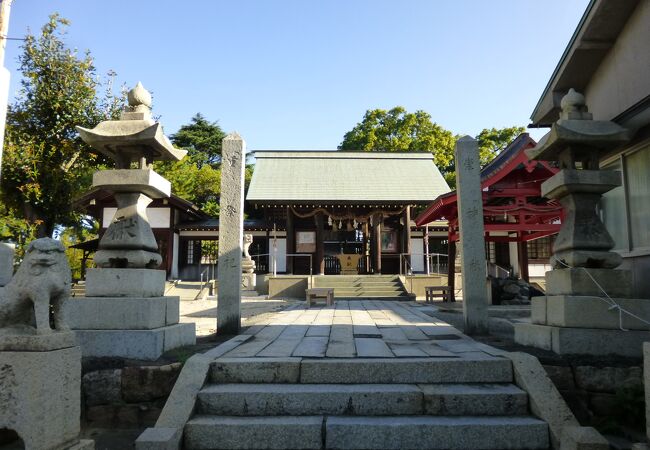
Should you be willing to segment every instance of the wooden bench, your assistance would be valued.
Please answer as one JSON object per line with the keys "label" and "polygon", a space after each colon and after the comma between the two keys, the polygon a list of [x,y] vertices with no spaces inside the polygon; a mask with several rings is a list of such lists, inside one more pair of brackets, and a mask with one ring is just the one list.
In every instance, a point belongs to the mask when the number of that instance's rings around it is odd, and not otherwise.
{"label": "wooden bench", "polygon": [[334,303],[334,288],[312,288],[310,289],[306,289],[306,295],[307,307],[310,308],[311,304],[316,302],[315,298],[326,298],[326,306],[332,306]]}
{"label": "wooden bench", "polygon": [[440,298],[444,302],[450,302],[450,286],[425,286],[426,303],[432,303],[435,299]]}

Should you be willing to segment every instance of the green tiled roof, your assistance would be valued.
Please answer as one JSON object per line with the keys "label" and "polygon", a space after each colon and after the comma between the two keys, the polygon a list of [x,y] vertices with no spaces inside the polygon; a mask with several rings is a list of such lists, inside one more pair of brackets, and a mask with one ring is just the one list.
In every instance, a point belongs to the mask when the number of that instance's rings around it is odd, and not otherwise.
{"label": "green tiled roof", "polygon": [[257,203],[332,201],[333,202],[383,202],[427,203],[450,190],[446,182],[433,162],[432,153],[390,153],[368,152],[316,151],[265,151],[255,153],[256,161],[255,168],[247,196],[247,200]]}

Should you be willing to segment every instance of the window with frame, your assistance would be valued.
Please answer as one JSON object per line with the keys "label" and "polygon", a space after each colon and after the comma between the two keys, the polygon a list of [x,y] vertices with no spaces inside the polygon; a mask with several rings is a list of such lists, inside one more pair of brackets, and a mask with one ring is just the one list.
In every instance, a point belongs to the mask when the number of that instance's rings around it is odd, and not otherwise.
{"label": "window with frame", "polygon": [[552,247],[554,239],[554,236],[548,236],[526,242],[527,247],[528,257],[529,260],[548,260],[552,255]]}
{"label": "window with frame", "polygon": [[604,194],[600,203],[600,212],[602,221],[615,242],[614,250],[625,252],[650,252],[650,229],[647,225],[650,221],[650,210],[647,206],[650,199],[650,185],[647,175],[650,171],[650,145],[647,141],[634,148],[601,168],[605,170],[617,170],[622,172],[622,185]]}

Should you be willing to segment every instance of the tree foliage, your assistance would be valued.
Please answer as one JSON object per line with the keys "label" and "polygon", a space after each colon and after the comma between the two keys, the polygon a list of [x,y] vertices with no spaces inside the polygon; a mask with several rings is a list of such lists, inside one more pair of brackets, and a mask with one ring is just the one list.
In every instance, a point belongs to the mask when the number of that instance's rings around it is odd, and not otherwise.
{"label": "tree foliage", "polygon": [[211,123],[199,112],[191,118],[190,123],[182,126],[177,133],[169,137],[174,145],[188,151],[188,156],[181,161],[173,162],[156,162],[154,166],[157,171],[171,182],[173,193],[184,199],[194,203],[210,215],[219,216],[219,200],[221,176],[220,166],[221,154],[221,145],[225,134],[216,121]]}
{"label": "tree foliage", "polygon": [[[219,207],[221,180],[221,150],[222,140],[226,135],[216,121],[210,122],[200,112],[190,119],[190,123],[182,126],[177,133],[170,137],[175,146],[188,150],[188,156],[179,162],[156,162],[155,169],[172,183],[172,193],[194,203],[207,213],[215,217],[219,217]],[[245,174],[245,188],[246,190],[252,177],[253,165],[246,165]]]}
{"label": "tree foliage", "polygon": [[219,208],[219,200],[221,176],[221,171],[208,164],[204,164],[200,166],[190,158],[184,158],[183,160],[175,162],[156,162],[154,165],[155,170],[171,182],[172,188],[172,193],[199,206],[202,210],[211,215],[218,216]]}
{"label": "tree foliage", "polygon": [[[362,120],[350,131],[346,133],[338,149],[345,151],[376,151],[399,152],[420,151],[431,152],[435,163],[451,187],[455,187],[454,147],[458,136],[434,122],[429,114],[420,110],[410,114],[401,105],[388,110],[376,109],[367,111]],[[490,161],[501,151],[519,134],[524,131],[524,127],[511,127],[500,129],[492,128],[482,130],[477,137],[481,164],[485,165]]]}
{"label": "tree foliage", "polygon": [[524,127],[516,127],[508,127],[500,129],[493,128],[487,129],[483,129],[476,138],[478,141],[480,161],[482,166],[486,165],[488,163],[503,150],[519,135],[525,131]]}
{"label": "tree foliage", "polygon": [[42,28],[39,36],[27,35],[18,60],[22,76],[18,98],[8,109],[4,156],[2,167],[2,201],[6,206],[0,217],[0,229],[11,230],[10,222],[23,221],[25,228],[8,232],[16,240],[20,240],[19,234],[36,226],[36,237],[51,236],[56,226],[79,226],[78,215],[72,211],[72,200],[89,188],[93,171],[106,160],[92,153],[78,137],[74,126],[93,127],[100,121],[117,115],[123,97],[112,95],[112,80],[105,85],[106,91],[102,94],[97,93],[102,89],[89,51],[80,56],[66,46],[63,40],[68,21],[54,14]]}
{"label": "tree foliage", "polygon": [[210,122],[200,113],[198,113],[191,118],[191,123],[182,126],[176,134],[170,136],[171,141],[178,147],[182,148],[188,151],[188,157],[200,167],[206,164],[214,166],[220,162],[222,149],[222,140],[226,136],[217,122]]}
{"label": "tree foliage", "polygon": [[447,167],[453,158],[453,151],[456,137],[450,132],[431,120],[431,116],[426,112],[419,110],[414,113],[408,113],[401,105],[387,111],[382,109],[368,110],[365,114],[363,120],[350,131],[346,133],[338,149],[349,151],[373,151],[406,152],[413,151],[432,152],[434,156],[434,161],[439,168]]}

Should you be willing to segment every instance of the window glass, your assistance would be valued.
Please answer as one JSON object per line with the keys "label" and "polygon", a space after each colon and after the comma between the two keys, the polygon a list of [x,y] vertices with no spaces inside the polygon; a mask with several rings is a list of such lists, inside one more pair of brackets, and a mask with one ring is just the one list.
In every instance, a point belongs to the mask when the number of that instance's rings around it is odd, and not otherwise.
{"label": "window glass", "polygon": [[547,260],[551,258],[552,252],[552,246],[555,236],[547,236],[526,242],[528,254],[528,260]]}
{"label": "window glass", "polygon": [[631,236],[632,249],[639,249],[650,248],[650,148],[650,144],[643,149],[632,154],[626,157],[625,161],[626,177],[628,192],[629,215]]}
{"label": "window glass", "polygon": [[[601,210],[601,217],[608,231],[612,237],[615,243],[614,250],[628,251],[627,224],[627,218],[625,200],[625,190],[623,186],[619,186],[603,195],[600,202]],[[621,163],[619,160],[603,168],[605,170],[614,170],[621,171]]]}

